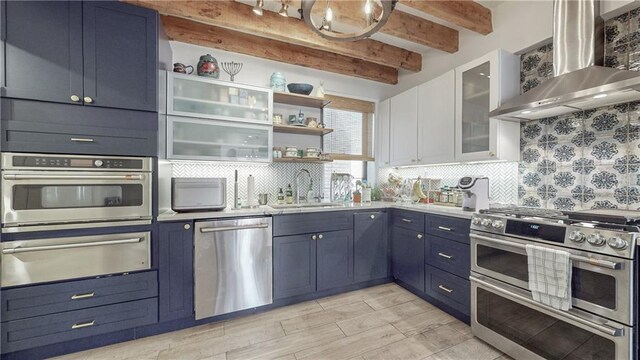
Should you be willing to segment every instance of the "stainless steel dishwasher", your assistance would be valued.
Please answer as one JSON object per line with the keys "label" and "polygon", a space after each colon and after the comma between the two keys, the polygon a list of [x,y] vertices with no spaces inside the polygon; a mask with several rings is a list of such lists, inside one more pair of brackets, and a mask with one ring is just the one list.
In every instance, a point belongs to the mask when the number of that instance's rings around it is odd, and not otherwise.
{"label": "stainless steel dishwasher", "polygon": [[200,319],[265,305],[272,303],[272,220],[268,216],[258,218],[250,218],[212,221],[197,221],[195,227],[194,271],[195,285],[195,318]]}

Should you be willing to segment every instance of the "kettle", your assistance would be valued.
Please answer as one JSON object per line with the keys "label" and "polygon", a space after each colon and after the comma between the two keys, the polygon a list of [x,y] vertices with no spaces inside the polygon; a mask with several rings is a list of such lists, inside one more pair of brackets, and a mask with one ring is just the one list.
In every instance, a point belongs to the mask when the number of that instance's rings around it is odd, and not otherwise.
{"label": "kettle", "polygon": [[219,78],[219,68],[217,60],[212,56],[210,54],[206,54],[201,56],[197,65],[197,75],[202,76],[211,77],[216,79]]}

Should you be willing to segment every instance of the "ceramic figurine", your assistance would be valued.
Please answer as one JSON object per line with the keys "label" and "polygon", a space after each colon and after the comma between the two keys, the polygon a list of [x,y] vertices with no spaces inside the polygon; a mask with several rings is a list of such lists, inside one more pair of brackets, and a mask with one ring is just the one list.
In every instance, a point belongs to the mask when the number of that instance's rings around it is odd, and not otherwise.
{"label": "ceramic figurine", "polygon": [[285,92],[286,90],[286,80],[283,74],[279,72],[275,72],[271,75],[270,84],[273,91]]}
{"label": "ceramic figurine", "polygon": [[323,98],[325,97],[325,93],[323,85],[325,83],[321,82],[316,91],[316,92],[315,96],[319,98]]}
{"label": "ceramic figurine", "polygon": [[197,67],[197,74],[200,76],[211,77],[216,79],[219,78],[219,72],[220,72],[217,60],[212,56],[209,53],[200,57]]}

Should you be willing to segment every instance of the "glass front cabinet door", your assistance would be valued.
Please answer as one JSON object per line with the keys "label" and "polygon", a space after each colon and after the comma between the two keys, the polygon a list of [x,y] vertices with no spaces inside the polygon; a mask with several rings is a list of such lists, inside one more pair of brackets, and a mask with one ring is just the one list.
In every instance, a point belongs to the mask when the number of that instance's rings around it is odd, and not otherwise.
{"label": "glass front cabinet door", "polygon": [[214,119],[219,120],[238,121],[262,124],[272,124],[272,113],[273,93],[271,89],[200,77],[192,75],[187,75],[170,72],[168,76],[167,89],[167,113],[172,115]]}
{"label": "glass front cabinet door", "polygon": [[455,148],[455,161],[503,160],[519,160],[519,123],[503,121],[489,117],[489,112],[499,107],[502,101],[518,95],[519,91],[519,57],[508,53],[502,50],[497,50],[456,69],[456,93],[455,128],[456,135]]}
{"label": "glass front cabinet door", "polygon": [[241,162],[272,162],[272,126],[217,120],[190,118],[185,117],[167,116],[167,158],[179,160],[207,160]]}

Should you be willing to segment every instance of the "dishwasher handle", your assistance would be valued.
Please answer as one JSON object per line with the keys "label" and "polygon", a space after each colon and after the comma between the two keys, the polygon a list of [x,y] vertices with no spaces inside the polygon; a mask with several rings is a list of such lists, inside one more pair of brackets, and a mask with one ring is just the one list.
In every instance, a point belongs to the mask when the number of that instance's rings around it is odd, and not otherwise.
{"label": "dishwasher handle", "polygon": [[264,223],[263,224],[245,225],[237,226],[217,227],[213,227],[201,228],[200,231],[202,233],[208,233],[228,231],[246,230],[255,229],[259,229],[268,228],[270,224]]}

